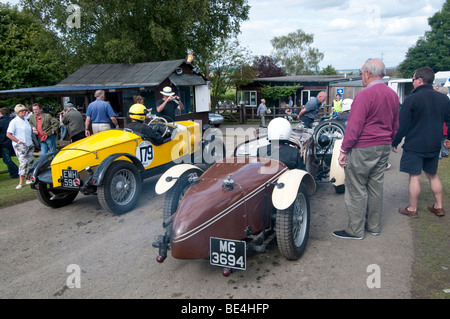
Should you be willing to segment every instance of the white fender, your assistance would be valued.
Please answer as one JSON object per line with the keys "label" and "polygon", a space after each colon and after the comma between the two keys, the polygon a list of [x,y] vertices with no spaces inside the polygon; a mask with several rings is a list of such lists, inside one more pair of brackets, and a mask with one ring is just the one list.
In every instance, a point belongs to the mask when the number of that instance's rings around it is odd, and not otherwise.
{"label": "white fender", "polygon": [[297,196],[299,187],[303,182],[305,186],[309,195],[314,194],[316,189],[316,184],[311,174],[306,171],[297,169],[292,169],[294,170],[289,170],[282,174],[277,181],[278,184],[283,183],[285,187],[279,188],[275,185],[272,195],[272,202],[275,208],[279,210],[284,210],[288,208],[295,200]]}
{"label": "white fender", "polygon": [[335,180],[336,181],[332,183],[335,187],[336,186],[344,185],[345,179],[345,173],[344,168],[340,166],[338,160],[343,139],[337,139],[339,140],[335,140],[333,150],[330,167],[330,172],[329,176],[330,180],[334,178]]}
{"label": "white fender", "polygon": [[[155,187],[155,192],[160,195],[166,192],[177,182],[177,178],[178,178],[185,172],[191,169],[194,169],[202,173],[204,171],[196,166],[189,164],[181,164],[172,167],[165,172],[159,179]],[[171,177],[173,178],[169,181],[166,180],[167,177]]]}

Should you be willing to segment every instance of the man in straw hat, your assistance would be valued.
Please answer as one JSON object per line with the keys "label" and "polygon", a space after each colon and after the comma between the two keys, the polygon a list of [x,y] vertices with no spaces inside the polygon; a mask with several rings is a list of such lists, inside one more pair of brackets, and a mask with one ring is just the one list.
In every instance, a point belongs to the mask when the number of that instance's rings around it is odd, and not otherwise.
{"label": "man in straw hat", "polygon": [[181,111],[184,110],[184,106],[179,97],[173,92],[171,87],[164,87],[163,91],[159,91],[163,96],[163,98],[157,101],[156,105],[157,115],[164,118],[170,122],[175,122],[175,112],[177,108]]}

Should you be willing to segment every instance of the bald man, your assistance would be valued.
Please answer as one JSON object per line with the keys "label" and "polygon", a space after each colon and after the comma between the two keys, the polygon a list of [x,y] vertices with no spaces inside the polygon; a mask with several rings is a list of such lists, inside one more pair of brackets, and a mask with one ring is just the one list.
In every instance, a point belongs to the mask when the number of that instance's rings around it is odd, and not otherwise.
{"label": "bald man", "polygon": [[368,59],[360,71],[363,84],[366,88],[358,93],[353,100],[351,111],[348,118],[346,129],[340,152],[339,163],[345,170],[345,200],[348,216],[348,225],[344,230],[332,232],[334,236],[345,239],[363,239],[365,231],[377,236],[380,231],[380,225],[383,206],[383,193],[384,173],[391,148],[391,144],[399,128],[399,100],[397,94],[383,82],[383,78],[386,74],[384,63],[378,59]]}
{"label": "bald man", "polygon": [[314,121],[316,119],[321,107],[323,103],[326,99],[327,97],[327,93],[323,91],[321,91],[318,95],[317,97],[312,97],[300,112],[298,116],[298,119],[303,122],[304,126],[308,128],[311,128]]}

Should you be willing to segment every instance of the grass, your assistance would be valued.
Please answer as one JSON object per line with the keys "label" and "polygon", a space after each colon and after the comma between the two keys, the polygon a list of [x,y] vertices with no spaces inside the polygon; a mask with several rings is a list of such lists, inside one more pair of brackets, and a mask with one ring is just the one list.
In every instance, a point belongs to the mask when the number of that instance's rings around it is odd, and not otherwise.
{"label": "grass", "polygon": [[[35,199],[35,196],[33,191],[29,186],[25,186],[17,191],[15,188],[19,183],[19,179],[11,179],[9,173],[7,172],[0,175],[0,209],[6,207],[30,200]],[[0,172],[8,169],[2,160],[0,160]],[[16,157],[11,157],[18,167],[18,161]]]}
{"label": "grass", "polygon": [[447,215],[444,217],[438,217],[432,213],[428,212],[427,206],[434,203],[433,195],[430,189],[428,179],[423,174],[421,185],[422,192],[419,198],[419,217],[411,223],[412,227],[415,249],[415,258],[412,271],[413,275],[412,294],[413,298],[432,299],[450,299],[450,293],[445,293],[443,289],[450,289],[450,180],[450,158],[444,158],[439,161],[438,175],[443,185],[443,206],[446,210]]}
{"label": "grass", "polygon": [[[445,293],[443,289],[450,289],[450,174],[450,158],[445,158],[440,160],[438,174],[443,185],[444,195],[444,207],[447,208],[447,216],[443,217],[438,217],[427,211],[427,206],[435,202],[426,177],[422,176],[422,190],[419,200],[419,217],[411,222],[414,239],[415,258],[412,271],[413,280],[411,293],[413,298],[430,299],[450,299],[450,293]],[[0,209],[12,205],[34,199],[35,197],[34,193],[28,185],[18,191],[14,188],[18,183],[18,179],[9,179],[9,173],[0,174]],[[0,171],[7,169],[4,163],[0,160]],[[17,159],[13,156],[13,160],[17,163]]]}

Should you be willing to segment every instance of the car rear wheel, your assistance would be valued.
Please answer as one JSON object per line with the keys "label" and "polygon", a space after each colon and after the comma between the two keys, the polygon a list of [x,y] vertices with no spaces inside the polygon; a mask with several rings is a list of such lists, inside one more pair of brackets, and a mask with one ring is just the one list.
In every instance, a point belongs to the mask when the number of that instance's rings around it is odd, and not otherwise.
{"label": "car rear wheel", "polygon": [[62,207],[68,205],[73,202],[77,195],[79,191],[70,191],[58,189],[54,189],[50,188],[48,184],[43,183],[39,183],[34,191],[36,197],[39,201],[45,205],[53,208],[57,208]]}
{"label": "car rear wheel", "polygon": [[98,187],[97,192],[99,201],[102,207],[115,214],[119,215],[127,212],[133,209],[137,202],[141,193],[142,179],[136,167],[132,163],[125,161],[117,161],[112,163],[105,173],[103,183]]}
{"label": "car rear wheel", "polygon": [[289,260],[296,260],[301,256],[305,249],[308,241],[310,221],[310,206],[308,193],[303,185],[301,185],[296,198],[293,204],[285,210],[278,210],[276,216],[276,234],[278,247],[281,253]]}

